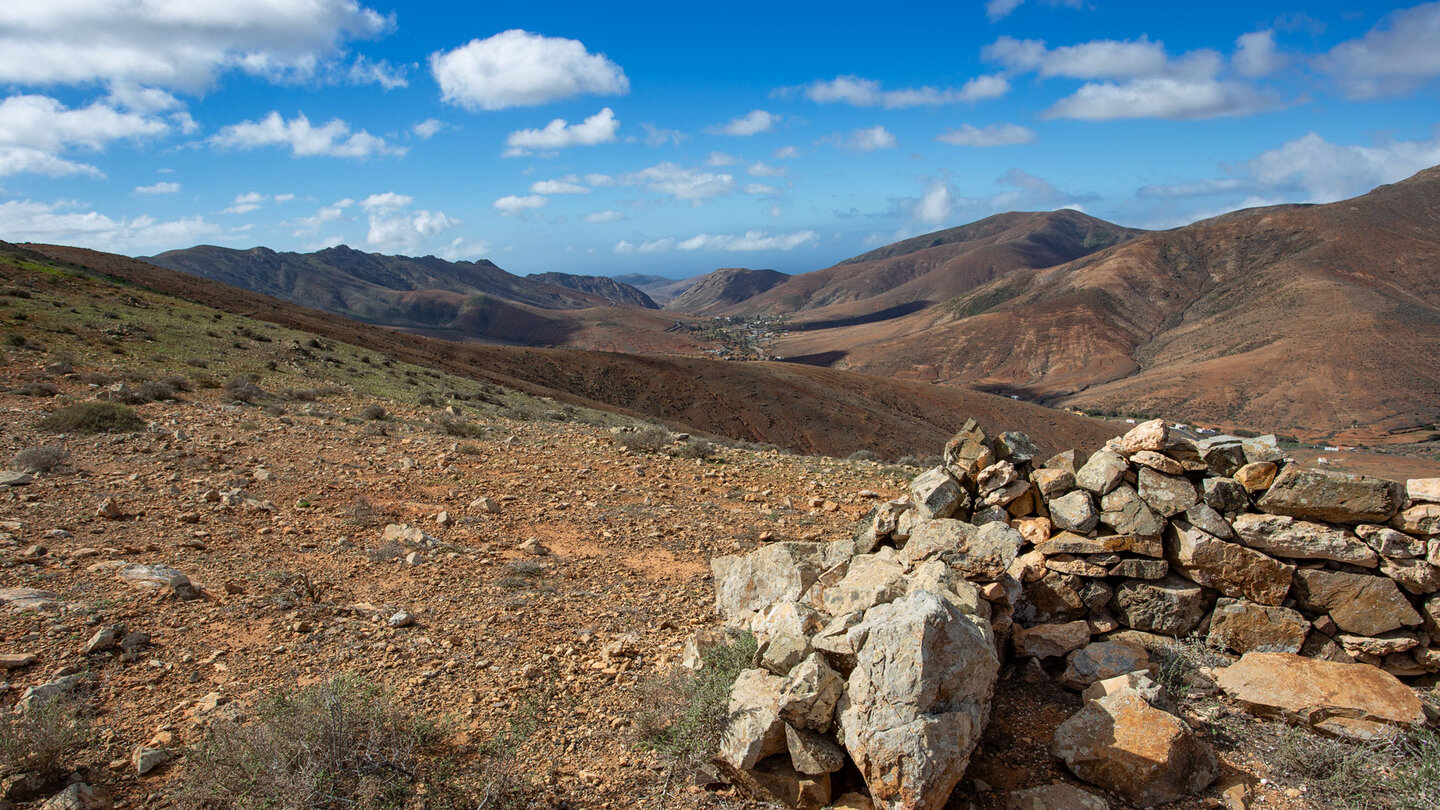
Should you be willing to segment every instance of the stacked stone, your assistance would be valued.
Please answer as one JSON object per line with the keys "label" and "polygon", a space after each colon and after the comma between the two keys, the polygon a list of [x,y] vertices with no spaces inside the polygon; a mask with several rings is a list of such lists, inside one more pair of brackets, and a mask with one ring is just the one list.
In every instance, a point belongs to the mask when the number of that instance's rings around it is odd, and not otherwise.
{"label": "stacked stone", "polygon": [[943,464],[913,479],[908,497],[881,506],[856,537],[857,552],[893,545],[912,558],[917,537],[923,545],[938,531],[967,535],[943,559],[967,561],[959,570],[992,582],[994,631],[1018,656],[1069,656],[1096,637],[1110,638],[1129,629],[1177,637],[1199,633],[1214,647],[1234,652],[1289,652],[1332,661],[1369,663],[1403,678],[1440,670],[1440,479],[1396,481],[1288,466],[1273,436],[1246,438],[1220,436],[1194,441],[1171,433],[1162,420],[1140,424],[1083,461],[1065,452],[1036,465],[1034,446],[1023,434],[1005,433],[993,439],[971,421],[946,445]]}

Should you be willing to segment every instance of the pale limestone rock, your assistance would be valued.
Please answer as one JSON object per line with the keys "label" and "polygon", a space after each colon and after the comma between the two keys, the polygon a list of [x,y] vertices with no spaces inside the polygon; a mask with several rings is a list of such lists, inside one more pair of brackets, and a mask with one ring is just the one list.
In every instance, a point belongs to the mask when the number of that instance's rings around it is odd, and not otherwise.
{"label": "pale limestone rock", "polygon": [[1129,468],[1124,457],[1109,450],[1100,450],[1093,454],[1081,469],[1076,472],[1075,477],[1077,486],[1096,495],[1105,495],[1121,482]]}
{"label": "pale limestone rock", "polygon": [[1300,520],[1281,515],[1247,513],[1238,515],[1232,524],[1239,539],[1245,545],[1273,555],[1297,559],[1324,559],[1372,568],[1379,562],[1375,551],[1350,532],[1323,524]]}

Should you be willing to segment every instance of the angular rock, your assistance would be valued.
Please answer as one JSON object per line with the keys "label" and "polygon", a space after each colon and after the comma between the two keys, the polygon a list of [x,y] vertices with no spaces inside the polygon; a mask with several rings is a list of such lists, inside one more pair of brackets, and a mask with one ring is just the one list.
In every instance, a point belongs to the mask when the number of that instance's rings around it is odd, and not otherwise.
{"label": "angular rock", "polygon": [[10,653],[6,654],[0,654],[0,671],[7,672],[11,670],[23,668],[31,665],[39,661],[38,656],[32,653]]}
{"label": "angular rock", "polygon": [[1336,640],[1347,653],[1357,658],[1364,656],[1382,657],[1411,650],[1419,646],[1419,640],[1416,634],[1402,631],[1393,631],[1378,637],[1362,636],[1342,633],[1336,635]]}
{"label": "angular rock", "polygon": [[1248,462],[1241,439],[1235,436],[1221,435],[1200,440],[1194,443],[1200,458],[1211,472],[1218,476],[1231,476],[1235,471]]}
{"label": "angular rock", "polygon": [[1400,531],[1411,534],[1432,536],[1440,535],[1440,504],[1422,503],[1410,507],[1395,515],[1390,521],[1390,526]]}
{"label": "angular rock", "polygon": [[1254,464],[1270,462],[1275,463],[1283,462],[1285,455],[1284,450],[1280,447],[1276,436],[1272,434],[1267,434],[1261,436],[1246,438],[1241,442],[1247,463]]}
{"label": "angular rock", "polygon": [[845,680],[829,666],[822,654],[814,653],[790,670],[781,689],[779,712],[782,719],[795,727],[821,733],[827,732],[832,728],[835,708],[845,689]]}
{"label": "angular rock", "polygon": [[989,618],[989,603],[981,599],[977,587],[965,578],[963,574],[938,560],[932,560],[916,565],[907,578],[908,582],[907,594],[920,590],[927,590],[937,594],[957,607],[964,613]]}
{"label": "angular rock", "polygon": [[1231,540],[1237,539],[1232,524],[1222,515],[1212,507],[1204,503],[1197,503],[1186,510],[1184,514],[1186,522],[1210,534],[1222,539]]}
{"label": "angular rock", "polygon": [[1052,533],[1053,525],[1049,518],[1043,517],[1036,517],[1017,520],[1013,522],[1013,526],[1021,535],[1028,544],[1038,545],[1049,539]]}
{"label": "angular rock", "polygon": [[910,492],[917,516],[924,519],[949,518],[963,508],[968,497],[955,478],[943,465],[931,469],[918,476],[911,482]]}
{"label": "angular rock", "polygon": [[90,655],[106,651],[116,646],[119,640],[124,634],[124,629],[116,626],[108,626],[100,629],[92,636],[83,649],[83,654]]}
{"label": "angular rock", "polygon": [[806,637],[782,632],[775,634],[758,645],[755,663],[759,666],[778,676],[785,676],[798,664],[812,653],[809,641]]}
{"label": "angular rock", "polygon": [[170,760],[172,756],[168,749],[156,747],[140,746],[133,751],[131,758],[131,763],[137,775],[146,775],[162,764]]}
{"label": "angular rock", "polygon": [[1150,580],[1157,580],[1165,578],[1169,572],[1169,564],[1167,560],[1159,559],[1126,558],[1111,565],[1107,572],[1109,576],[1131,579]]}
{"label": "angular rock", "polygon": [[1147,467],[1140,469],[1138,477],[1138,494],[1159,516],[1167,518],[1183,512],[1198,502],[1201,496],[1193,484],[1185,477],[1167,475]]}
{"label": "angular rock", "polygon": [[1139,670],[1147,669],[1149,665],[1148,651],[1136,642],[1117,640],[1113,641],[1094,642],[1068,655],[1066,668],[1058,680],[1063,685],[1076,690],[1082,690],[1094,683]]}
{"label": "angular rock", "polygon": [[989,706],[999,664],[982,621],[966,615],[936,594],[920,591],[868,611],[864,623],[870,631],[851,674],[839,719],[842,742],[865,780],[878,807],[939,810],[962,776],[988,717]]}
{"label": "angular rock", "polygon": [[151,590],[160,590],[169,589],[181,600],[197,599],[199,595],[188,577],[176,569],[162,565],[151,565],[131,564],[118,569],[116,573],[117,577],[133,587]]}
{"label": "angular rock", "polygon": [[1433,593],[1440,589],[1440,569],[1424,560],[1402,558],[1398,559],[1380,558],[1380,572],[1395,581],[1410,594],[1423,595]]}
{"label": "angular rock", "polygon": [[863,646],[868,635],[869,627],[862,622],[863,614],[855,613],[835,618],[810,640],[813,649],[824,654],[828,664],[841,674],[847,674],[854,668],[856,655]]}
{"label": "angular rock", "polygon": [[1123,456],[1108,450],[1100,450],[1093,454],[1081,469],[1077,471],[1075,477],[1077,486],[1097,495],[1104,495],[1120,483],[1129,469],[1128,464]]}
{"label": "angular rock", "polygon": [[1440,478],[1429,478],[1425,479],[1409,479],[1406,483],[1406,493],[1409,500],[1413,502],[1440,503]]}
{"label": "angular rock", "polygon": [[1150,678],[1147,672],[1137,671],[1093,683],[1084,689],[1081,696],[1084,701],[1097,700],[1114,694],[1125,693],[1136,694],[1152,706],[1166,712],[1175,713],[1175,705],[1163,687]]}
{"label": "angular rock", "polygon": [[1209,601],[1203,588],[1177,576],[1169,575],[1157,581],[1137,579],[1129,579],[1117,585],[1109,607],[1124,626],[1134,629],[1155,632],[1174,637],[1184,636],[1196,628],[1204,618]]}
{"label": "angular rock", "polygon": [[1242,657],[1240,661],[1215,673],[1215,680],[1222,690],[1253,713],[1264,716],[1276,716],[1345,735],[1357,723],[1408,726],[1425,722],[1421,704],[1414,691],[1389,674],[1368,665],[1331,662],[1289,654],[1252,652]]}
{"label": "angular rock", "polygon": [[1034,472],[1031,477],[1042,498],[1047,502],[1061,496],[1075,488],[1075,475],[1067,470],[1043,468]]}
{"label": "angular rock", "polygon": [[1150,705],[1138,695],[1124,692],[1089,702],[1056,729],[1051,750],[1077,776],[1139,806],[1148,807],[1178,800],[1207,788],[1220,773],[1216,753],[1181,720]]}
{"label": "angular rock", "polygon": [[1164,556],[1164,546],[1158,539],[1148,536],[1120,535],[1108,535],[1090,538],[1068,532],[1062,532],[1036,547],[1038,551],[1046,555],[1069,554],[1088,555],[1114,553],[1131,553],[1158,558]]}
{"label": "angular rock", "polygon": [[1322,524],[1300,520],[1281,515],[1248,513],[1238,515],[1232,524],[1240,541],[1245,545],[1273,555],[1298,559],[1324,559],[1372,568],[1378,564],[1378,558],[1374,550],[1347,531]]}
{"label": "angular rock", "polygon": [[1220,598],[1216,603],[1211,619],[1208,641],[1212,646],[1243,654],[1251,652],[1271,652],[1298,653],[1302,648],[1311,625],[1299,612],[1282,606],[1269,606],[1238,599]]}
{"label": "angular rock", "polygon": [[[780,633],[785,633],[808,637],[819,631],[829,621],[829,617],[823,616],[808,605],[782,600],[755,614],[749,625],[751,632],[761,639]],[[726,638],[721,631],[715,630],[720,636],[722,641]]]}
{"label": "angular rock", "polygon": [[844,749],[828,735],[787,726],[785,730],[788,751],[795,770],[803,774],[815,776],[833,773],[842,769],[846,761]]}
{"label": "angular rock", "polygon": [[1076,458],[1076,451],[1072,449],[1057,453],[1041,464],[1041,468],[1047,469],[1062,470],[1073,474],[1077,471]]}
{"label": "angular rock", "polygon": [[728,720],[718,748],[717,758],[738,770],[749,770],[765,757],[786,751],[784,724],[779,715],[779,708],[784,679],[760,669],[748,669],[741,672],[733,685],[728,702]]}
{"label": "angular rock", "polygon": [[785,601],[798,601],[820,576],[847,557],[852,547],[847,542],[841,550],[834,544],[795,542],[779,542],[767,545],[748,555],[723,556],[712,559],[711,566],[716,588],[717,610],[727,621],[743,618],[776,602]]}
{"label": "angular rock", "polygon": [[1133,488],[1127,484],[1121,484],[1100,499],[1100,522],[1112,528],[1117,534],[1126,535],[1159,536],[1163,530],[1163,523]]}
{"label": "angular rock", "polygon": [[1132,456],[1138,452],[1145,451],[1163,453],[1167,445],[1169,433],[1166,423],[1161,419],[1155,419],[1138,424],[1120,438],[1120,451],[1127,456]]}
{"label": "angular rock", "polygon": [[1084,620],[1064,623],[1043,624],[1030,628],[1017,628],[1012,632],[1011,639],[1016,655],[1022,657],[1046,658],[1063,656],[1089,643],[1090,633],[1088,625]]}
{"label": "angular rock", "polygon": [[786,757],[772,757],[761,762],[754,769],[738,770],[723,759],[716,758],[715,764],[726,773],[732,782],[757,801],[805,810],[820,810],[830,804],[832,793],[832,784],[829,774],[815,775],[803,774],[793,767]]}
{"label": "angular rock", "polygon": [[995,441],[995,450],[998,458],[1020,464],[1030,461],[1039,455],[1039,450],[1032,439],[1025,433],[1012,431],[1005,431]]}
{"label": "angular rock", "polygon": [[113,806],[110,796],[102,790],[83,782],[73,782],[59,793],[49,798],[40,806],[40,810],[109,810]]}
{"label": "angular rock", "polygon": [[681,666],[694,671],[700,671],[705,665],[705,659],[710,651],[727,645],[731,642],[724,631],[717,628],[702,628],[691,635],[683,645],[680,662]]}
{"label": "angular rock", "polygon": [[1016,531],[1001,523],[990,523],[978,528],[971,524],[956,520],[941,519],[924,522],[916,526],[900,556],[901,563],[910,566],[931,559],[938,559],[971,579],[989,580],[1001,576],[1014,561],[1025,539]]}
{"label": "angular rock", "polygon": [[7,487],[24,486],[32,483],[34,479],[33,475],[22,471],[8,470],[4,470],[0,472],[0,488]]}
{"label": "angular rock", "polygon": [[1296,571],[1294,582],[1295,596],[1301,607],[1310,611],[1327,613],[1342,630],[1362,635],[1375,636],[1405,626],[1420,625],[1422,619],[1394,582],[1385,577],[1319,569]]}
{"label": "angular rock", "polygon": [[1048,785],[1026,790],[1011,791],[1006,798],[1006,810],[1110,810],[1109,803],[1099,796],[1062,782],[1056,782]]}
{"label": "angular rock", "polygon": [[1015,611],[1015,619],[1030,624],[1064,622],[1079,619],[1085,615],[1087,608],[1080,594],[1081,582],[1079,577],[1050,571],[1038,580],[1024,585],[1022,598]]}
{"label": "angular rock", "polygon": [[1394,559],[1424,557],[1427,553],[1427,545],[1425,541],[1384,526],[1369,524],[1362,524],[1355,527],[1355,532],[1362,540],[1379,554]]}
{"label": "angular rock", "polygon": [[1133,454],[1130,458],[1131,464],[1148,467],[1162,473],[1173,475],[1182,475],[1185,471],[1185,467],[1179,462],[1158,452],[1143,450]]}
{"label": "angular rock", "polygon": [[1202,482],[1204,502],[1222,514],[1236,513],[1247,509],[1250,503],[1248,494],[1244,487],[1235,479],[1227,477],[1211,477]]}
{"label": "angular rock", "polygon": [[1096,509],[1089,492],[1082,490],[1075,490],[1048,503],[1051,521],[1055,527],[1062,530],[1086,533],[1094,529],[1099,521],[1100,515]]}
{"label": "angular rock", "polygon": [[[904,568],[900,563],[880,555],[863,555],[852,558],[842,580],[824,587],[824,578],[807,594],[806,601],[830,617],[868,609],[875,605],[892,600],[905,592]],[[911,544],[916,541],[912,534]]]}
{"label": "angular rock", "polygon": [[1278,605],[1285,599],[1295,568],[1239,544],[1222,540],[1197,529],[1180,519],[1171,522],[1165,538],[1166,556],[1174,571],[1199,584],[1217,590],[1226,595],[1269,605]]}
{"label": "angular rock", "polygon": [[68,696],[76,692],[85,683],[81,674],[72,674],[59,677],[44,683],[29,687],[24,691],[16,705],[22,713],[46,704],[55,699]]}
{"label": "angular rock", "polygon": [[1045,567],[1050,570],[1079,576],[1096,578],[1105,576],[1109,573],[1107,568],[1070,555],[1057,555],[1046,560]]}
{"label": "angular rock", "polygon": [[1266,490],[1272,485],[1278,472],[1277,464],[1268,461],[1248,463],[1236,470],[1233,476],[1247,491],[1252,494]]}
{"label": "angular rock", "polygon": [[1401,485],[1396,482],[1367,476],[1320,470],[1301,469],[1291,466],[1281,472],[1267,492],[1256,504],[1262,511],[1334,523],[1384,523],[1397,513],[1403,505],[1404,497]]}
{"label": "angular rock", "polygon": [[944,447],[942,458],[945,464],[958,479],[972,478],[977,473],[995,461],[994,455],[987,434],[971,419],[964,424],[959,432]]}

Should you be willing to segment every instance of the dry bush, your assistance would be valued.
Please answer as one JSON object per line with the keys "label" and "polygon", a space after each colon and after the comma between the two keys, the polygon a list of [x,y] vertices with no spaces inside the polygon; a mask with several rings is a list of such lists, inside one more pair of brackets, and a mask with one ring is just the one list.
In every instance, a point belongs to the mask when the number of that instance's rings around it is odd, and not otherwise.
{"label": "dry bush", "polygon": [[15,455],[12,464],[13,468],[28,473],[43,474],[51,472],[64,467],[69,461],[70,454],[64,447],[48,445],[23,449]]}
{"label": "dry bush", "polygon": [[665,428],[653,425],[633,431],[624,431],[615,436],[615,443],[631,451],[650,452],[660,452],[669,446],[673,440],[672,434]]}
{"label": "dry bush", "polygon": [[133,432],[142,429],[145,423],[132,409],[115,402],[89,402],[62,408],[46,416],[39,424],[40,429],[53,432],[92,434],[112,432]]}
{"label": "dry bush", "polygon": [[363,408],[360,412],[360,417],[364,419],[373,421],[378,420],[385,420],[388,416],[388,412],[384,406],[377,404],[372,404]]}
{"label": "dry bush", "polygon": [[692,437],[682,444],[676,446],[670,451],[671,455],[680,458],[709,459],[714,455],[715,446],[709,441]]}
{"label": "dry bush", "polygon": [[481,426],[448,414],[439,414],[431,419],[431,424],[436,431],[444,435],[460,438],[477,438],[485,435],[485,428]]}
{"label": "dry bush", "polygon": [[89,741],[91,730],[76,701],[57,698],[34,706],[22,714],[0,712],[0,771],[0,775],[35,774],[44,777],[55,777],[69,769],[68,759]]}
{"label": "dry bush", "polygon": [[270,396],[271,395],[247,377],[240,375],[232,377],[225,382],[223,388],[235,400],[249,404],[253,404]]}

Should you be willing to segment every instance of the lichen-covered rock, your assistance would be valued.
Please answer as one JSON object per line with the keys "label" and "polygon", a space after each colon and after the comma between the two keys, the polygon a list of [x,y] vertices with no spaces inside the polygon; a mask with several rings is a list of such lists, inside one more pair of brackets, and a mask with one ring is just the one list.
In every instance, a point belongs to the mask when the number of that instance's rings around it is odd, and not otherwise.
{"label": "lichen-covered rock", "polygon": [[1427,553],[1427,544],[1424,540],[1408,535],[1385,526],[1362,524],[1355,527],[1356,534],[1380,555],[1394,559],[1425,557]]}
{"label": "lichen-covered rock", "polygon": [[948,518],[954,515],[963,508],[968,497],[955,478],[944,466],[938,466],[919,475],[911,482],[910,492],[917,516],[923,519]]}
{"label": "lichen-covered rock", "polygon": [[1088,491],[1080,489],[1050,501],[1048,505],[1052,522],[1057,529],[1085,533],[1093,530],[1099,521],[1100,516]]}
{"label": "lichen-covered rock", "polygon": [[1248,508],[1250,502],[1247,490],[1235,479],[1227,477],[1209,477],[1202,482],[1204,502],[1222,514],[1232,514]]}
{"label": "lichen-covered rock", "polygon": [[993,463],[995,459],[990,441],[985,433],[971,418],[963,425],[961,429],[944,447],[942,458],[945,464],[958,479],[971,478],[982,469]]}
{"label": "lichen-covered rock", "polygon": [[868,609],[874,605],[890,601],[905,592],[904,567],[894,559],[894,550],[887,548],[888,554],[861,555],[851,559],[843,577],[837,582],[825,584],[823,576],[805,597],[807,601],[826,615],[835,616]]}
{"label": "lichen-covered rock", "polygon": [[1428,503],[1421,503],[1410,507],[1396,514],[1390,521],[1389,525],[1396,530],[1415,535],[1430,536],[1440,535],[1440,504]]}
{"label": "lichen-covered rock", "polygon": [[917,524],[899,559],[908,566],[932,559],[940,560],[971,579],[992,580],[1002,575],[1014,561],[1024,543],[1024,537],[1003,523],[992,523],[978,527],[959,520],[935,520]]}
{"label": "lichen-covered rock", "polygon": [[1145,669],[1149,666],[1148,652],[1140,644],[1125,640],[1116,640],[1091,643],[1067,656],[1067,665],[1059,680],[1062,685],[1081,691],[1093,683],[1135,671]]}
{"label": "lichen-covered rock", "polygon": [[1232,525],[1241,542],[1245,545],[1273,555],[1297,559],[1323,559],[1371,568],[1377,566],[1378,558],[1374,550],[1354,535],[1342,529],[1281,515],[1248,513],[1237,516]]}
{"label": "lichen-covered rock", "polygon": [[1159,536],[1163,530],[1163,523],[1132,486],[1121,484],[1100,499],[1100,522],[1112,528],[1117,534],[1128,535]]}
{"label": "lichen-covered rock", "polygon": [[1077,776],[1143,808],[1178,800],[1207,788],[1219,774],[1219,764],[1213,750],[1181,720],[1154,707],[1135,693],[1123,692],[1088,702],[1056,730],[1051,750]]}
{"label": "lichen-covered rock", "polygon": [[1174,637],[1184,636],[1197,627],[1203,619],[1208,606],[1208,601],[1204,588],[1172,574],[1156,581],[1133,579],[1124,581],[1115,588],[1110,608],[1122,624],[1133,629],[1155,632]]}
{"label": "lichen-covered rock", "polygon": [[1273,652],[1298,653],[1303,646],[1311,625],[1298,611],[1281,606],[1260,605],[1242,599],[1220,598],[1216,603],[1211,619],[1208,640],[1212,646],[1242,654],[1250,652]]}
{"label": "lichen-covered rock", "polygon": [[779,714],[782,690],[785,680],[762,669],[746,669],[739,674],[731,690],[728,706],[728,721],[718,749],[717,757],[738,770],[750,769],[765,757],[785,751],[784,723]]}
{"label": "lichen-covered rock", "polygon": [[1011,639],[1016,656],[1042,658],[1063,656],[1089,643],[1090,631],[1087,621],[1074,621],[1065,623],[1043,624],[1030,628],[1017,628],[1012,632]]}
{"label": "lichen-covered rock", "polygon": [[1167,518],[1183,512],[1200,501],[1200,494],[1189,480],[1183,476],[1166,475],[1151,468],[1145,467],[1140,470],[1138,478],[1138,494],[1159,516]]}
{"label": "lichen-covered rock", "polygon": [[1264,496],[1256,503],[1262,511],[1299,518],[1346,524],[1386,522],[1400,510],[1404,502],[1403,488],[1396,482],[1366,476],[1322,470],[1304,469],[1291,466],[1281,472]]}
{"label": "lichen-covered rock", "polygon": [[1197,529],[1184,521],[1173,520],[1165,536],[1166,556],[1174,571],[1199,584],[1219,591],[1225,595],[1270,605],[1279,605],[1287,594],[1295,568],[1242,545],[1222,540]]}
{"label": "lichen-covered rock", "polygon": [[750,554],[715,557],[711,562],[719,614],[728,621],[743,619],[747,624],[750,614],[777,602],[798,601],[823,573],[848,557],[853,549],[849,542],[837,543],[778,542],[770,544]]}
{"label": "lichen-covered rock", "polygon": [[1100,450],[1093,454],[1075,475],[1077,486],[1096,495],[1105,495],[1121,482],[1129,468],[1124,456],[1108,450]]}
{"label": "lichen-covered rock", "polygon": [[1422,619],[1392,579],[1385,577],[1319,569],[1302,569],[1296,573],[1294,581],[1296,599],[1305,610],[1328,614],[1341,629],[1351,633],[1374,636],[1405,626],[1420,625]]}
{"label": "lichen-covered rock", "polygon": [[1119,444],[1121,453],[1127,456],[1131,456],[1142,451],[1161,453],[1166,449],[1169,433],[1168,428],[1163,419],[1155,419],[1138,424],[1121,437]]}
{"label": "lichen-covered rock", "polygon": [[965,614],[936,594],[920,591],[868,611],[864,623],[870,629],[848,683],[839,718],[842,742],[865,780],[877,807],[899,810],[940,810],[961,778],[988,717],[989,704],[999,666],[996,654],[978,619]]}
{"label": "lichen-covered rock", "polygon": [[829,731],[833,724],[835,708],[845,689],[845,680],[829,666],[822,654],[814,653],[790,670],[781,688],[778,711],[782,719],[796,727],[822,733]]}

